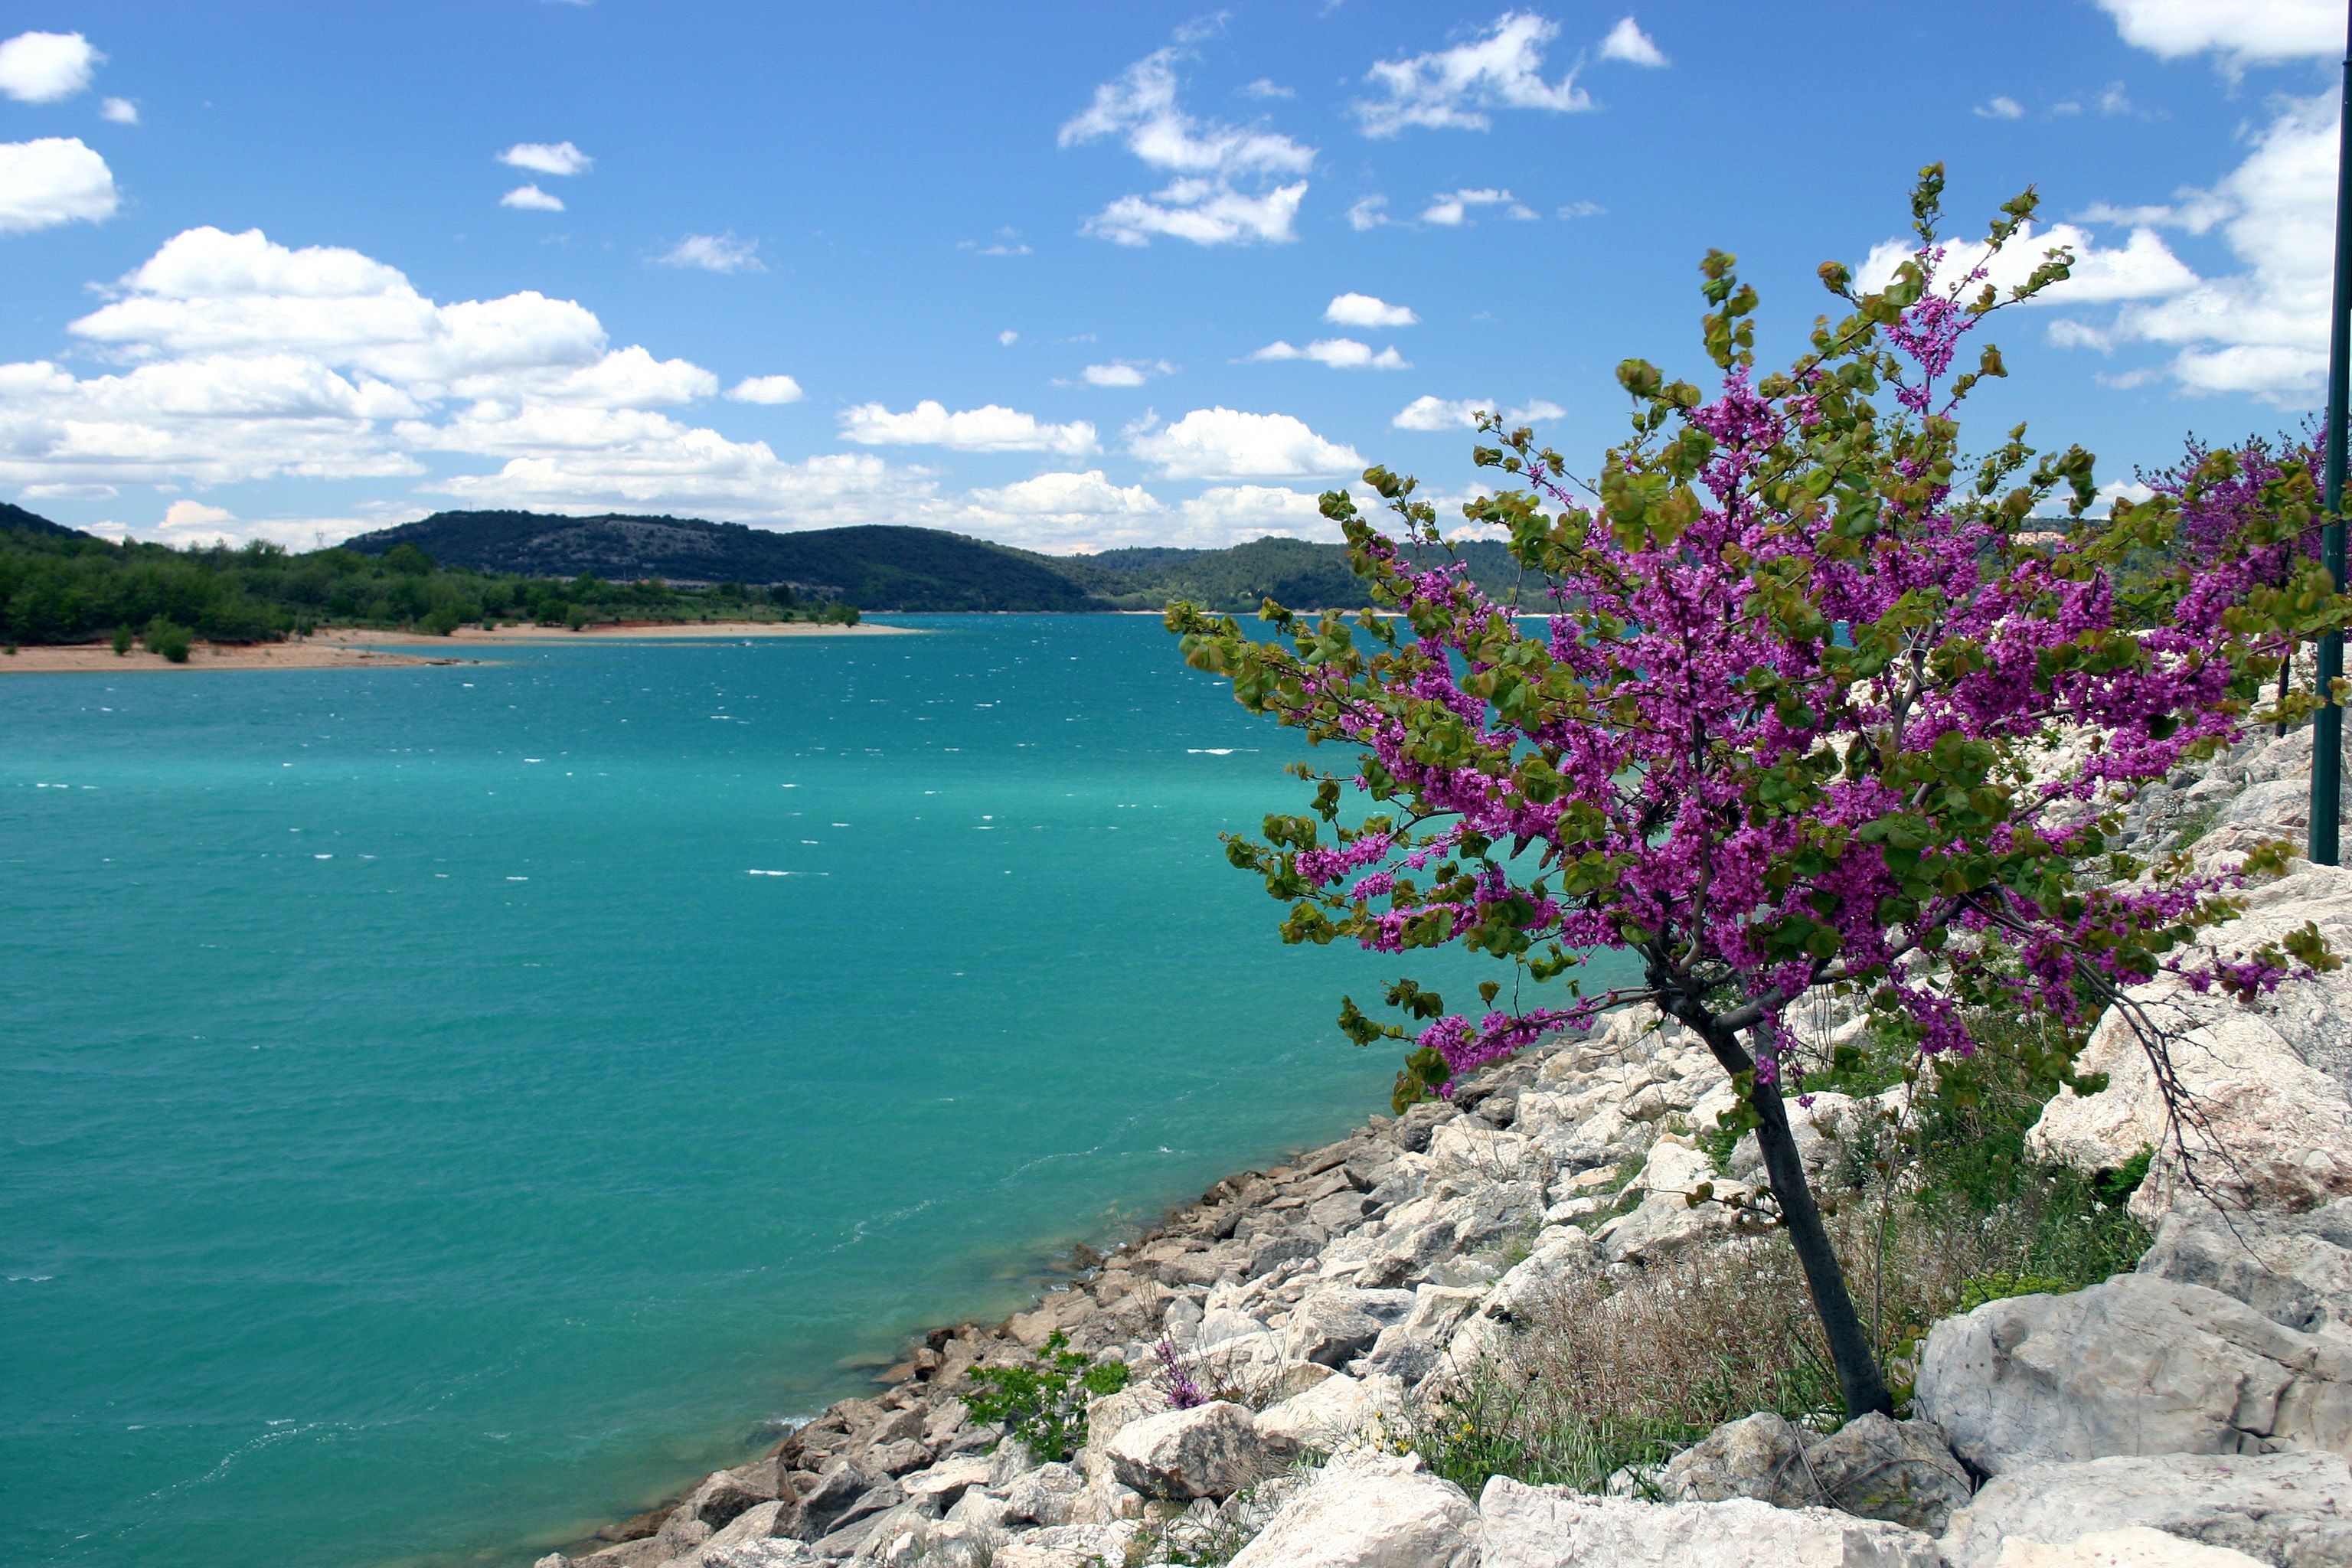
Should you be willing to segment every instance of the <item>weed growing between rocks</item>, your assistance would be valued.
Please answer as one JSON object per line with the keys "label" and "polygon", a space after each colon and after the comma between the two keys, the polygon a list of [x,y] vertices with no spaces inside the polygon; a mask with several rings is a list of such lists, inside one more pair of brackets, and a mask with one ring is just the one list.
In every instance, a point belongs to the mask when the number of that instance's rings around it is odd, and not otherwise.
{"label": "weed growing between rocks", "polygon": [[1127,1385],[1130,1369],[1117,1359],[1101,1361],[1070,1349],[1066,1335],[1057,1331],[1048,1337],[1027,1365],[974,1367],[968,1375],[975,1387],[960,1396],[975,1424],[1003,1423],[1007,1436],[1024,1444],[1040,1462],[1066,1462],[1087,1442],[1087,1405],[1091,1400],[1119,1392]]}

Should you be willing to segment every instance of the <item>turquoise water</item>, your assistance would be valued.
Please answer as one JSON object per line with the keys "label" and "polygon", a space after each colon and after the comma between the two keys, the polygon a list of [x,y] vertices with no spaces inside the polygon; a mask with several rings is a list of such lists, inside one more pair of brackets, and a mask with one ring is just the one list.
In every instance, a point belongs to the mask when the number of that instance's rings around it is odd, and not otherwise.
{"label": "turquoise water", "polygon": [[837,1397],[914,1330],[1016,1308],[1047,1252],[1181,1200],[1227,1171],[1337,1133],[1384,1102],[1395,1054],[1351,1051],[1331,1027],[1338,992],[1393,976],[1395,962],[1280,944],[1277,907],[1223,859],[1216,833],[1298,805],[1294,742],[1182,665],[1154,619],[909,616],[930,635],[688,647],[604,642],[500,648],[497,664],[391,670],[47,676],[0,680],[0,863],[7,910],[0,991],[0,1508],[12,1563],[297,1568],[518,1560],[748,1451],[757,1425]]}

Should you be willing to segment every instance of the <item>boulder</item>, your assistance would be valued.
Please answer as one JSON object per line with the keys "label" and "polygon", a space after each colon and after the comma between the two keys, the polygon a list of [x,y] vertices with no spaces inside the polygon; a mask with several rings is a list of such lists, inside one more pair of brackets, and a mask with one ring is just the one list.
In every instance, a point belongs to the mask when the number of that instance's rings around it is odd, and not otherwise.
{"label": "boulder", "polygon": [[1128,1425],[1166,1407],[1166,1400],[1148,1384],[1137,1384],[1114,1394],[1096,1398],[1087,1404],[1087,1448],[1099,1452]]}
{"label": "boulder", "polygon": [[1820,1495],[1814,1500],[1859,1515],[1940,1534],[1953,1510],[1967,1504],[1972,1489],[1969,1475],[1934,1426],[1926,1421],[1897,1421],[1873,1412],[1845,1424],[1836,1432],[1807,1445],[1806,1468]]}
{"label": "boulder", "polygon": [[1074,1501],[1086,1482],[1076,1470],[1067,1464],[1046,1464],[1018,1478],[1004,1491],[1004,1521],[1013,1524],[1058,1525],[1069,1522]]}
{"label": "boulder", "polygon": [[750,1509],[779,1498],[779,1466],[773,1458],[750,1465],[712,1473],[688,1498],[684,1507],[698,1520],[719,1531]]}
{"label": "boulder", "polygon": [[997,1548],[992,1556],[992,1568],[1098,1568],[1104,1564],[1119,1564],[1128,1561],[1129,1551],[1141,1528],[1131,1521],[1105,1523],[1072,1524],[1038,1531]]}
{"label": "boulder", "polygon": [[[1451,1222],[1427,1216],[1410,1224],[1392,1215],[1379,1246],[1356,1276],[1362,1284],[1374,1287],[1391,1287],[1424,1280],[1439,1260],[1455,1251],[1455,1227]],[[1427,1211],[1433,1217],[1434,1205]]]}
{"label": "boulder", "polygon": [[1691,1202],[1691,1195],[1707,1186],[1719,1200],[1745,1191],[1743,1184],[1717,1173],[1708,1156],[1682,1137],[1662,1137],[1652,1149],[1643,1170],[1626,1190],[1641,1198],[1637,1208],[1604,1222],[1593,1234],[1594,1249],[1608,1262],[1646,1263],[1685,1248],[1706,1237],[1727,1233],[1735,1225],[1736,1212],[1722,1202]]}
{"label": "boulder", "polygon": [[1482,1491],[1479,1511],[1484,1548],[1479,1568],[1946,1568],[1934,1539],[1906,1527],[1816,1508],[1781,1509],[1753,1500],[1665,1504],[1583,1494],[1563,1488],[1534,1488],[1497,1476]]}
{"label": "boulder", "polygon": [[1811,1433],[1768,1411],[1723,1426],[1666,1463],[1659,1488],[1668,1501],[1718,1501],[1745,1497],[1785,1508],[1821,1506],[1940,1533],[1953,1510],[1966,1504],[1971,1492],[1968,1474],[1934,1428],[1924,1422],[1897,1422],[1874,1412],[1826,1436]]}
{"label": "boulder", "polygon": [[1455,1486],[1421,1472],[1417,1458],[1368,1456],[1331,1463],[1312,1483],[1288,1500],[1251,1542],[1233,1558],[1229,1568],[1479,1568],[1479,1519],[1465,1495]]}
{"label": "boulder", "polygon": [[[2301,1212],[2352,1194],[2352,967],[2284,984],[2254,1009],[2218,994],[2201,996],[2177,976],[2166,975],[2132,990],[2131,998],[2171,1037],[2167,1052],[2181,1089],[2197,1100],[2200,1124],[2179,1130],[2208,1193],[2234,1209]],[[2108,1075],[2107,1087],[2086,1097],[2063,1089],[2051,1100],[2028,1138],[2035,1156],[2092,1170],[2119,1167],[2143,1149],[2158,1150],[2156,1164],[2134,1202],[2134,1212],[2151,1226],[2189,1190],[2154,1070],[2128,1021],[2112,1008],[2095,1031],[2078,1063],[2081,1070]],[[2313,922],[2339,952],[2352,952],[2352,870],[2306,866],[2244,893],[2249,912],[2214,933],[2224,952],[2241,953]]]}
{"label": "boulder", "polygon": [[968,1455],[948,1458],[926,1469],[901,1477],[899,1484],[910,1500],[930,1503],[932,1511],[944,1514],[970,1488],[987,1485],[993,1466],[988,1457]]}
{"label": "boulder", "polygon": [[2063,1545],[2047,1544],[2019,1537],[2006,1542],[1996,1568],[2263,1568],[2258,1560],[2232,1549],[2203,1545],[2145,1527],[2132,1526],[2085,1535]]}
{"label": "boulder", "polygon": [[814,1489],[793,1504],[785,1532],[803,1541],[818,1541],[849,1524],[897,1505],[905,1495],[897,1483],[866,1470],[845,1457],[826,1465]]}
{"label": "boulder", "polygon": [[1721,1426],[1667,1461],[1660,1489],[1668,1501],[1720,1501],[1744,1497],[1793,1507],[1812,1499],[1801,1497],[1805,1434],[1776,1413],[1761,1412]]}
{"label": "boulder", "polygon": [[1245,1272],[1249,1278],[1255,1279],[1271,1272],[1284,1263],[1312,1258],[1318,1254],[1323,1244],[1321,1240],[1299,1231],[1264,1234],[1249,1245]]}
{"label": "boulder", "polygon": [[744,1540],[722,1546],[716,1538],[689,1561],[694,1568],[817,1568],[824,1561],[804,1542],[788,1539],[766,1539]]}
{"label": "boulder", "polygon": [[1570,1231],[1542,1243],[1529,1256],[1511,1268],[1496,1282],[1482,1309],[1487,1315],[1507,1322],[1519,1323],[1537,1313],[1573,1279],[1598,1268],[1593,1238],[1581,1231]]}
{"label": "boulder", "polygon": [[2252,1456],[2173,1455],[2113,1458],[2025,1468],[1993,1479],[1952,1520],[1942,1544],[1952,1568],[2000,1568],[2004,1546],[2014,1538],[2061,1545],[2095,1534],[2138,1525],[2208,1546],[2233,1549],[2273,1568],[2337,1568],[2352,1560],[2352,1468],[2338,1456],[2309,1452]]}
{"label": "boulder", "polygon": [[1258,1413],[1255,1420],[1260,1436],[1286,1451],[1339,1452],[1380,1409],[1399,1410],[1403,1403],[1403,1384],[1394,1377],[1375,1374],[1365,1381],[1339,1374]]}
{"label": "boulder", "polygon": [[2273,1321],[2299,1331],[2352,1338],[2352,1199],[2343,1199],[2308,1216],[2265,1216],[2271,1223],[2258,1224],[2248,1216],[2178,1210],[2166,1215],[2136,1272],[2215,1289],[2243,1302]]}
{"label": "boulder", "polygon": [[2315,1448],[2352,1454],[2352,1347],[2284,1328],[2218,1290],[2129,1274],[2066,1296],[2032,1295],[1997,1300],[1934,1326],[1921,1363],[1915,1396],[1916,1409],[1944,1432],[1956,1452],[1979,1472],[1997,1475],[2028,1465],[2068,1462],[2116,1455],[2257,1453],[2278,1448]]}
{"label": "boulder", "polygon": [[1222,1342],[1267,1331],[1267,1325],[1259,1319],[1228,1308],[1213,1308],[1206,1312],[1199,1325],[1195,1340],[1198,1348],[1204,1350]]}
{"label": "boulder", "polygon": [[1366,1357],[1362,1372],[1367,1374],[1391,1374],[1412,1384],[1428,1375],[1444,1356],[1448,1343],[1464,1319],[1479,1305],[1486,1293],[1478,1288],[1428,1285],[1418,1288],[1412,1306],[1402,1321],[1385,1327]]}
{"label": "boulder", "polygon": [[[1287,1356],[1336,1369],[1371,1347],[1389,1321],[1402,1315],[1413,1302],[1410,1292],[1389,1290],[1374,1292],[1342,1287],[1321,1289],[1305,1298],[1293,1311],[1284,1331]],[[1385,1309],[1380,1316],[1367,1309],[1375,1307]]]}
{"label": "boulder", "polygon": [[1120,1429],[1107,1449],[1112,1473],[1120,1484],[1152,1498],[1223,1498],[1271,1472],[1280,1462],[1274,1446],[1257,1432],[1251,1412],[1240,1405],[1220,1400],[1187,1409],[1171,1410],[1136,1421]]}

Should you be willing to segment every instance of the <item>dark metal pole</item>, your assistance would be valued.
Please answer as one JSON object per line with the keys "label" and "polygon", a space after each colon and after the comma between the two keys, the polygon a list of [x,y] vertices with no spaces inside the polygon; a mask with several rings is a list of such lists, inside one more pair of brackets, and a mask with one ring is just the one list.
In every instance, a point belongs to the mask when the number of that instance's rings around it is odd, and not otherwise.
{"label": "dark metal pole", "polygon": [[[2346,480],[2347,393],[2352,393],[2352,24],[2348,24],[2340,109],[2339,163],[2326,444],[2325,512],[2322,549],[2323,561],[2339,592],[2345,584],[2347,548],[2342,510]],[[2342,709],[2333,700],[2333,683],[2342,673],[2342,636],[2331,633],[2322,637],[2317,652],[2316,688],[2322,705],[2315,715],[2308,854],[2313,863],[2330,866],[2339,863],[2338,826],[2341,798]]]}

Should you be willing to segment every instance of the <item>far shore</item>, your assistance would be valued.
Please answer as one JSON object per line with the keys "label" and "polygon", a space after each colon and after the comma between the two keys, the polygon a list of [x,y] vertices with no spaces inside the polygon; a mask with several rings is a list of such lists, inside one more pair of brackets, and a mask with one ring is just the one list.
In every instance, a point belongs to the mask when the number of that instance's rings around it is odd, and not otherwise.
{"label": "far shore", "polygon": [[58,645],[25,645],[0,658],[0,675],[42,673],[103,673],[412,667],[475,663],[479,660],[448,657],[432,658],[312,640],[239,645],[196,644],[184,663],[174,664],[140,646],[118,656],[109,644]]}
{"label": "far shore", "polygon": [[197,642],[185,663],[174,664],[140,646],[118,656],[110,644],[24,645],[0,658],[0,674],[331,668],[441,666],[484,662],[480,655],[431,657],[386,649],[509,643],[552,642],[600,637],[710,643],[755,637],[922,635],[918,628],[864,624],[846,626],[798,622],[622,623],[596,625],[578,631],[534,626],[505,626],[491,629],[465,626],[447,637],[395,629],[334,627],[282,642],[228,645]]}
{"label": "far shore", "polygon": [[310,635],[309,642],[343,645],[444,646],[453,644],[570,641],[589,638],[738,640],[755,637],[852,637],[923,635],[916,628],[864,623],[849,626],[807,622],[718,621],[697,623],[622,621],[591,625],[579,630],[532,625],[503,625],[491,629],[463,626],[446,637],[420,632],[349,627],[324,628]]}

